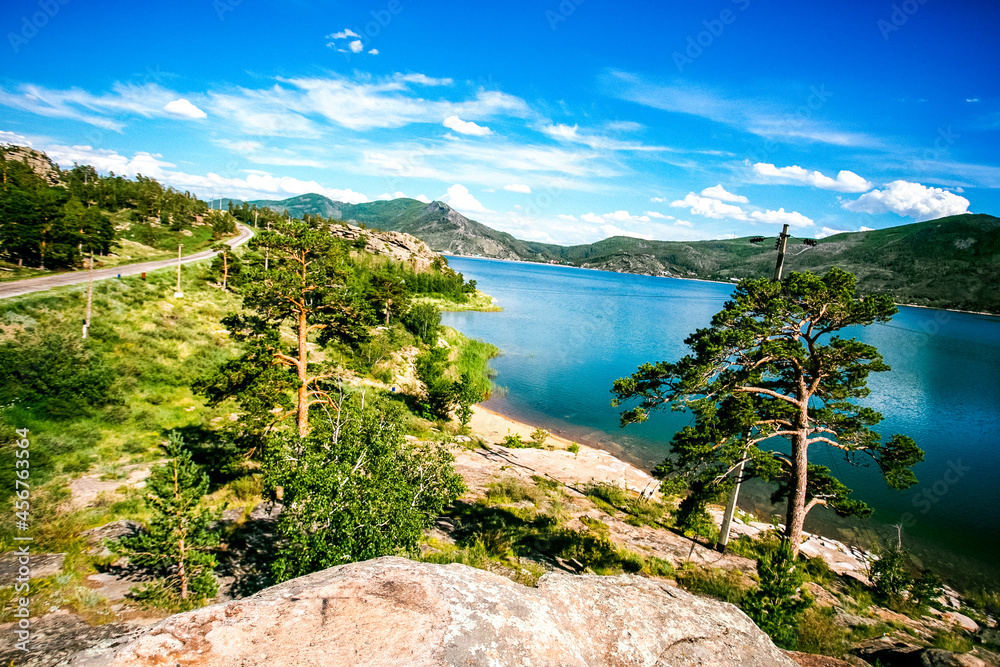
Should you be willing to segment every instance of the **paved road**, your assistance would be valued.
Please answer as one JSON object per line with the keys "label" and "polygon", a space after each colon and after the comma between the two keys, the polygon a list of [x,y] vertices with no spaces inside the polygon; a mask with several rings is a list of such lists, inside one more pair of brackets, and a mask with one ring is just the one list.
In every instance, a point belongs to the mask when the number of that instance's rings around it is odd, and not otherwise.
{"label": "paved road", "polygon": [[[46,290],[51,288],[82,283],[86,283],[89,279],[88,270],[67,273],[2,283],[0,283],[0,299]],[[175,268],[177,264],[176,258],[172,259],[124,265],[111,268],[93,270],[93,280],[113,278],[119,275],[126,276],[168,268]],[[241,223],[239,227],[240,235],[225,242],[234,248],[247,242],[253,235],[252,230]],[[213,257],[217,253],[207,250],[181,258],[181,263],[186,264],[199,261]]]}

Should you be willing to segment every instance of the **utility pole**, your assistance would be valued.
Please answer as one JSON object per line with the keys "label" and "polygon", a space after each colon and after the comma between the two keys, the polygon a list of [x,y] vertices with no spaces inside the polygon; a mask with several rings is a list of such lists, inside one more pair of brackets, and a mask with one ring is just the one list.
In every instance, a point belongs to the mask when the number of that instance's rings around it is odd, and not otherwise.
{"label": "utility pole", "polygon": [[[725,511],[720,529],[719,540],[716,546],[718,551],[725,552],[728,544],[731,526],[737,504],[746,460],[740,461],[735,471],[736,482]],[[777,251],[777,256],[772,281],[777,282],[781,280],[785,255],[787,247],[787,242],[791,235],[788,232],[790,226],[786,223],[774,246]],[[754,243],[763,242],[764,237],[752,237],[749,242]],[[806,239],[802,243],[811,246],[815,246],[817,241]],[[748,432],[747,438],[748,442],[750,435]]]}
{"label": "utility pole", "polygon": [[787,241],[790,236],[788,233],[789,225],[785,224],[782,232],[779,236],[775,247],[778,252],[775,268],[773,276],[773,281],[780,281],[781,279],[784,259],[787,246]]}
{"label": "utility pole", "polygon": [[88,287],[85,319],[83,327],[83,339],[87,339],[91,321],[92,299],[93,280],[94,258],[92,247],[91,249],[90,264],[88,274]]}
{"label": "utility pole", "polygon": [[179,243],[178,248],[177,275],[177,283],[174,298],[182,298],[183,294],[181,290],[181,261],[182,245]]}

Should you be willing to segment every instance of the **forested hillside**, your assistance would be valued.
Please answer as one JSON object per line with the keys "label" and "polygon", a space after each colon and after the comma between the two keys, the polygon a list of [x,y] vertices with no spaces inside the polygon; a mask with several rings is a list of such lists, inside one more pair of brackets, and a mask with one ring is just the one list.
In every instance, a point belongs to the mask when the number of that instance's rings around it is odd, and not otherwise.
{"label": "forested hillside", "polygon": [[[772,235],[759,244],[750,243],[751,236],[736,239],[689,242],[655,241],[619,236],[584,245],[564,246],[525,241],[468,219],[441,202],[424,203],[409,198],[353,205],[334,202],[320,195],[311,194],[280,201],[260,201],[253,204],[294,215],[319,213],[357,222],[374,228],[407,232],[424,240],[435,251],[455,254],[556,263],[621,272],[727,281],[771,274],[775,257]],[[822,273],[834,265],[857,275],[861,292],[882,291],[902,303],[1000,313],[1000,218],[983,214],[967,214],[873,231],[845,233],[818,240],[815,246],[803,245],[798,237],[790,241],[785,270],[804,270]]]}
{"label": "forested hillside", "polygon": [[112,174],[102,176],[90,165],[77,165],[63,171],[43,154],[23,147],[0,145],[0,256],[6,279],[38,275],[26,269],[52,270],[80,268],[89,253],[105,257],[118,251],[130,257],[116,257],[118,263],[125,259],[151,259],[159,252],[175,252],[179,244],[189,251],[206,247],[212,240],[236,232],[232,215],[209,211],[208,204],[187,193],[182,193],[140,175],[133,180]]}

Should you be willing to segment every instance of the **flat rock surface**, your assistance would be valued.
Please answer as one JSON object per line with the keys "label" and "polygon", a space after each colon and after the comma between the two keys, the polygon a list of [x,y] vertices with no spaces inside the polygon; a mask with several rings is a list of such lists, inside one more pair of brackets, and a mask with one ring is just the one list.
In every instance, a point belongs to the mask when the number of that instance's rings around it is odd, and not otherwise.
{"label": "flat rock surface", "polygon": [[437,565],[388,557],[324,570],[268,589],[251,597],[173,616],[150,628],[122,648],[88,652],[69,664],[84,667],[170,665],[227,667],[450,666],[614,667],[727,666],[794,667],[795,663],[782,652],[735,606],[689,594],[659,581],[632,576],[603,577],[548,574],[540,580],[538,588],[528,588],[496,575],[457,564]]}

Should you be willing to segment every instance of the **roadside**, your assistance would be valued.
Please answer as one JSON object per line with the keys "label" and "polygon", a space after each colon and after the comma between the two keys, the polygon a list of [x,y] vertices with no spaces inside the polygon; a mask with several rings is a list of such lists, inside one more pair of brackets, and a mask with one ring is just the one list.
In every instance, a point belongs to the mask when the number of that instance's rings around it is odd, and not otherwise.
{"label": "roadside", "polygon": [[[177,259],[155,261],[122,265],[110,268],[93,270],[92,275],[90,271],[80,271],[0,283],[0,299],[42,291],[57,287],[79,284],[88,282],[91,278],[96,281],[122,276],[130,276],[176,266]],[[234,248],[244,245],[255,233],[248,227],[239,223],[239,235],[224,242]],[[181,258],[181,265],[208,259],[216,255],[216,251],[206,250]]]}

